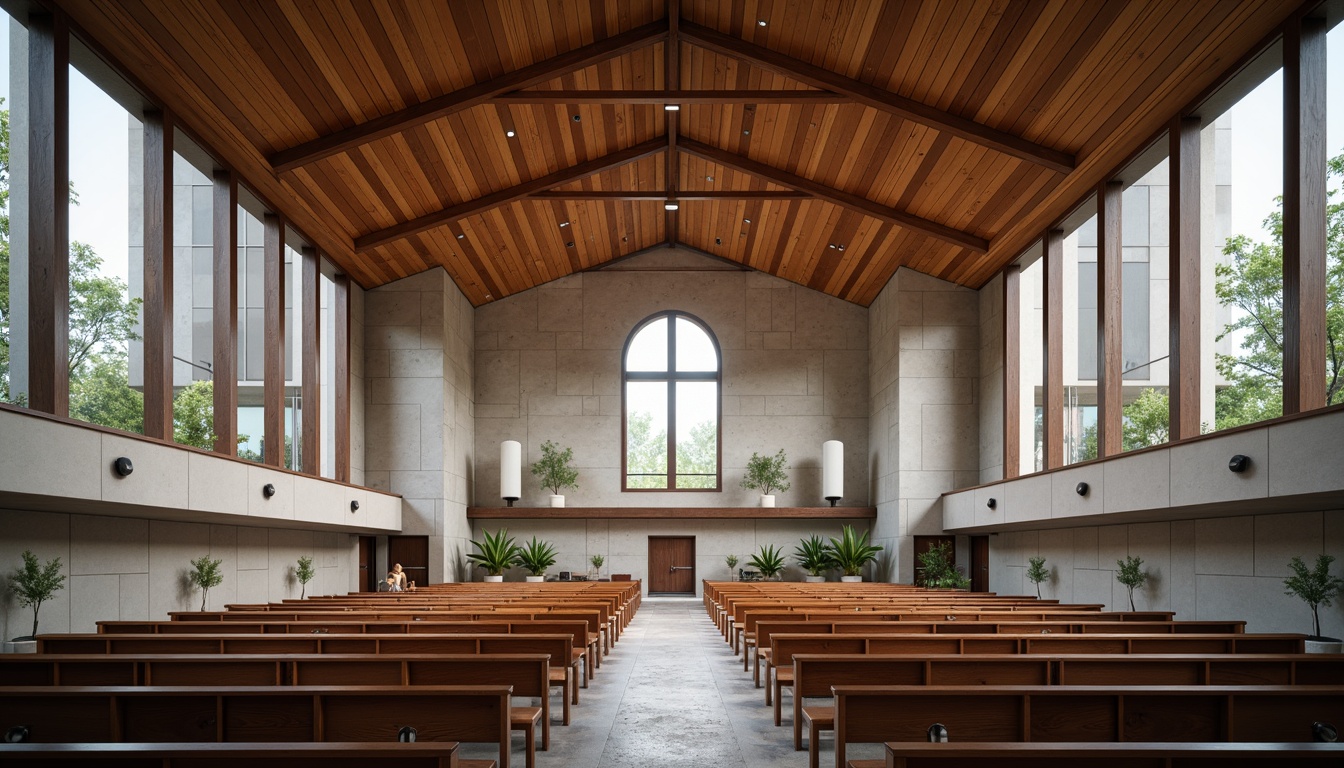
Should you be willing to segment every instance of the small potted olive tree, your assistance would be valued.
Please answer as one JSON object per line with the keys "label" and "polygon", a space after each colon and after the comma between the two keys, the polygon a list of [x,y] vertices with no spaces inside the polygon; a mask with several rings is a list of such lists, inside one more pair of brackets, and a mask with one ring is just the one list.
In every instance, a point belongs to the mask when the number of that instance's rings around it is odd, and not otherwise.
{"label": "small potted olive tree", "polygon": [[784,450],[780,449],[775,456],[761,456],[754,451],[748,463],[745,475],[742,481],[742,487],[760,491],[760,506],[768,508],[776,506],[773,491],[787,492],[791,487],[787,478],[787,458]]}
{"label": "small potted olive tree", "polygon": [[1043,557],[1031,557],[1029,560],[1029,567],[1026,573],[1026,578],[1035,585],[1038,599],[1042,598],[1040,587],[1041,583],[1049,580],[1051,576],[1050,571],[1045,567],[1046,559]]}
{"label": "small potted olive tree", "polygon": [[16,637],[12,641],[16,643],[34,641],[38,631],[40,609],[43,603],[51,599],[56,592],[64,588],[65,576],[60,573],[62,567],[60,557],[50,560],[43,566],[39,565],[38,559],[29,549],[22,552],[23,566],[10,577],[10,590],[17,596],[20,607],[33,607],[33,620],[32,635]]}
{"label": "small potted olive tree", "polygon": [[188,573],[188,580],[192,586],[199,588],[202,592],[202,601],[200,609],[203,613],[206,609],[206,604],[209,589],[222,583],[223,575],[221,567],[223,559],[211,559],[207,555],[191,561],[192,568]]}
{"label": "small potted olive tree", "polygon": [[1135,611],[1134,594],[1135,589],[1142,587],[1147,581],[1150,575],[1142,569],[1143,559],[1127,555],[1124,560],[1117,560],[1118,570],[1116,574],[1116,581],[1127,587],[1130,611]]}
{"label": "small potted olive tree", "polygon": [[565,498],[561,493],[568,488],[577,489],[578,470],[569,465],[573,458],[573,452],[571,448],[561,450],[560,446],[548,440],[542,444],[542,458],[531,466],[531,473],[539,479],[542,488],[551,491],[550,507],[561,508],[565,507]]}
{"label": "small potted olive tree", "polygon": [[806,539],[802,539],[795,549],[794,556],[800,567],[809,572],[804,581],[811,583],[820,583],[825,581],[824,572],[834,566],[831,557],[830,549],[822,538],[814,534]]}
{"label": "small potted olive tree", "polygon": [[755,569],[759,572],[762,579],[768,580],[775,579],[784,570],[785,562],[783,551],[771,545],[765,545],[747,561],[747,565]]}
{"label": "small potted olive tree", "polygon": [[1344,589],[1344,580],[1330,574],[1330,566],[1335,559],[1332,555],[1320,554],[1313,569],[1309,569],[1300,557],[1293,557],[1289,565],[1294,575],[1284,581],[1286,595],[1297,596],[1311,608],[1313,620],[1313,633],[1306,642],[1308,652],[1323,653],[1344,653],[1344,643],[1338,638],[1321,636],[1319,606],[1331,607],[1333,599]]}
{"label": "small potted olive tree", "polygon": [[530,575],[526,577],[526,582],[543,582],[545,578],[545,573],[548,568],[555,564],[557,557],[557,551],[554,545],[548,542],[539,541],[534,535],[528,544],[520,548],[517,558],[517,563],[529,571]]}
{"label": "small potted olive tree", "polygon": [[592,574],[594,579],[600,578],[601,569],[605,562],[604,555],[596,554],[590,557],[590,562],[593,568]]}
{"label": "small potted olive tree", "polygon": [[730,554],[724,559],[730,573],[730,581],[737,581],[737,566],[739,562],[738,556],[734,554]]}
{"label": "small potted olive tree", "polygon": [[862,582],[862,570],[869,564],[876,561],[878,553],[882,551],[883,547],[869,544],[869,531],[865,530],[861,535],[851,526],[845,524],[842,528],[842,534],[839,539],[831,538],[828,550],[832,564],[843,571],[841,582]]}
{"label": "small potted olive tree", "polygon": [[501,529],[494,534],[485,530],[482,542],[470,541],[479,551],[465,555],[469,560],[485,570],[487,574],[483,581],[490,582],[503,582],[503,572],[516,565],[521,548],[515,542],[514,538],[507,535],[507,529]]}
{"label": "small potted olive tree", "polygon": [[301,585],[301,599],[306,598],[306,586],[316,575],[316,571],[313,565],[313,558],[309,556],[303,556],[298,559],[295,574],[296,578]]}

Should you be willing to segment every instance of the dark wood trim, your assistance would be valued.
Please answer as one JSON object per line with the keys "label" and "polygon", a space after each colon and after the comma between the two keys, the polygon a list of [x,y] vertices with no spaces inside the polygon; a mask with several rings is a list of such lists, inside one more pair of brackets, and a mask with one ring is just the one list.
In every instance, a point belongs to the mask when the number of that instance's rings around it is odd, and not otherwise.
{"label": "dark wood trim", "polygon": [[69,409],[68,310],[69,280],[68,206],[68,75],[69,39],[63,14],[33,13],[28,20],[28,94],[27,257],[27,330],[28,342],[27,395],[29,408],[64,417]]}
{"label": "dark wood trim", "polygon": [[173,237],[173,126],[171,114],[161,111],[149,111],[143,115],[144,205],[144,274],[142,312],[144,371],[144,434],[151,437],[169,440],[173,437],[173,336],[174,314]]}
{"label": "dark wood trim", "polygon": [[471,85],[461,89],[275,153],[269,160],[277,173],[292,169],[437,119],[477,106],[505,93],[539,84],[666,39],[667,27],[665,20],[660,20],[538,62],[493,79]]}
{"label": "dark wood trim", "polygon": [[751,64],[813,86],[847,96],[865,106],[909,120],[1042,166],[1066,175],[1075,168],[1075,158],[1070,154],[1037,144],[1022,138],[907,98],[727,34],[689,22],[682,22],[681,31],[683,38],[698,46]]}
{"label": "dark wood trim", "polygon": [[351,471],[351,390],[350,373],[351,341],[350,280],[347,274],[339,273],[333,277],[334,295],[332,310],[334,321],[333,345],[334,369],[333,427],[334,431],[334,472],[336,480],[350,483]]}
{"label": "dark wood trim", "polygon": [[[1098,399],[1097,432],[1098,456],[1118,455],[1122,449],[1123,408],[1122,389],[1124,357],[1122,343],[1123,324],[1122,241],[1122,182],[1110,181],[1099,186],[1097,212],[1098,257],[1097,304],[1097,326],[1094,330],[1097,335],[1097,389]],[[1079,328],[1080,335],[1088,329]]]}
{"label": "dark wood trim", "polygon": [[1044,233],[1043,306],[1043,324],[1045,332],[1043,415],[1044,467],[1049,470],[1064,465],[1063,446],[1063,254],[1064,231],[1052,228]]}
{"label": "dark wood trim", "polygon": [[869,217],[875,218],[981,254],[988,252],[988,241],[970,233],[961,231],[814,181],[716,147],[683,138],[678,144],[681,151],[768,181],[798,190]]}
{"label": "dark wood trim", "polygon": [[550,190],[529,195],[530,199],[556,200],[635,201],[661,202],[674,195],[681,202],[694,201],[741,200],[804,200],[813,198],[811,194],[793,190],[779,191],[746,190],[696,191],[677,190],[675,194],[670,190],[662,191]]}
{"label": "dark wood trim", "polygon": [[284,223],[278,214],[268,213],[263,216],[264,244],[264,319],[263,452],[263,463],[275,467],[284,467],[285,347],[285,307],[286,287],[284,263]]}
{"label": "dark wood trim", "polygon": [[615,168],[666,151],[667,139],[659,137],[535,179],[398,224],[357,237],[354,241],[355,251],[366,251],[457,220],[478,214],[545,190]]}
{"label": "dark wood trim", "polygon": [[238,270],[237,226],[238,214],[236,177],[230,170],[218,169],[214,172],[212,285],[213,295],[213,411],[215,438],[214,451],[232,456],[237,454],[238,416],[237,384]]}
{"label": "dark wood trim", "polygon": [[1003,478],[1018,477],[1021,467],[1021,342],[1021,269],[1017,264],[1007,266],[1003,273],[1003,311],[1001,316],[1003,351],[1003,399]]}
{"label": "dark wood trim", "polygon": [[1283,413],[1288,414],[1316,409],[1326,405],[1326,173],[1327,151],[1326,124],[1326,23],[1324,18],[1306,17],[1288,23],[1284,41],[1284,118],[1283,291],[1284,334],[1283,361]]}
{"label": "dark wood trim", "polygon": [[301,467],[305,474],[320,475],[321,444],[320,423],[321,410],[320,335],[321,322],[320,257],[316,249],[304,246],[301,251],[302,268],[301,273],[302,308],[301,313],[302,338],[301,359]]}
{"label": "dark wood trim", "polygon": [[1172,442],[1194,438],[1201,433],[1201,282],[1202,259],[1200,251],[1201,181],[1201,118],[1186,117],[1173,120],[1169,134],[1169,228],[1169,328],[1169,370],[1170,438]]}
{"label": "dark wood trim", "polygon": [[772,508],[750,507],[621,507],[561,508],[539,507],[534,508],[512,507],[467,507],[467,519],[635,519],[650,520],[723,519],[875,519],[877,515],[876,507],[780,507]]}
{"label": "dark wood trim", "polygon": [[756,104],[836,104],[851,103],[853,99],[845,95],[823,90],[746,89],[731,90],[682,90],[673,88],[666,90],[519,90],[493,97],[493,103],[510,104],[575,105],[580,104],[629,104],[652,105],[676,104],[685,105],[703,104],[712,105]]}

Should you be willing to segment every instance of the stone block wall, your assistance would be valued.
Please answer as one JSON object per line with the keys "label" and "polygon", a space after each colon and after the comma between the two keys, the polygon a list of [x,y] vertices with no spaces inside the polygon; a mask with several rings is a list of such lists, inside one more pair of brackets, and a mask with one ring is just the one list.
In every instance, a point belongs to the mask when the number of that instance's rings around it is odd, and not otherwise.
{"label": "stone block wall", "polygon": [[[836,438],[846,443],[845,505],[871,504],[864,455],[868,439],[868,323],[865,309],[765,274],[737,270],[686,251],[646,254],[597,272],[576,274],[478,308],[476,319],[476,506],[499,506],[499,442],[518,439],[524,446],[523,506],[545,506],[549,494],[538,487],[527,468],[540,457],[540,446],[546,439],[573,448],[580,488],[567,492],[567,506],[753,506],[758,495],[739,486],[751,452],[772,454],[783,447],[790,459],[791,490],[777,495],[778,506],[821,506],[821,443]],[[622,492],[622,350],[631,331],[647,316],[669,308],[687,312],[707,323],[722,350],[722,491],[701,493]]]}
{"label": "stone block wall", "polygon": [[474,461],[473,346],[474,309],[442,269],[435,269],[368,291],[364,296],[365,396],[364,415],[365,478],[367,486],[403,495],[402,535],[429,537],[430,581],[434,582],[462,579],[460,564],[471,535],[465,512],[470,496]]}

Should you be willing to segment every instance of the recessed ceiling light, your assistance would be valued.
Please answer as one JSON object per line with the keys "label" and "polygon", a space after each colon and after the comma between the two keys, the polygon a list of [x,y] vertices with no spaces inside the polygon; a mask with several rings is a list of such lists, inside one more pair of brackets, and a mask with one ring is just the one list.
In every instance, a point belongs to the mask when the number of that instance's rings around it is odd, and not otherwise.
{"label": "recessed ceiling light", "polygon": [[456,238],[460,240],[465,238],[465,234],[460,233],[456,235]]}
{"label": "recessed ceiling light", "polygon": [[833,250],[837,249],[837,245],[833,243],[828,245],[828,248]]}
{"label": "recessed ceiling light", "polygon": [[672,112],[679,111],[681,105],[677,104],[665,104],[664,107],[665,111]]}
{"label": "recessed ceiling light", "polygon": [[575,243],[572,241],[570,241],[566,243],[566,247],[574,247]]}
{"label": "recessed ceiling light", "polygon": [[715,244],[717,245],[721,245],[722,243],[721,237],[720,239],[716,237],[715,240]]}
{"label": "recessed ceiling light", "polygon": [[507,138],[512,138],[516,136],[516,132],[513,130],[506,130],[505,134]]}
{"label": "recessed ceiling light", "polygon": [[767,21],[762,19],[758,19],[756,24],[760,27],[766,27],[767,25]]}
{"label": "recessed ceiling light", "polygon": [[751,219],[747,218],[743,218],[743,223],[747,224],[751,224]]}
{"label": "recessed ceiling light", "polygon": [[709,182],[713,182],[715,177],[711,176],[707,176],[706,175],[705,180]]}
{"label": "recessed ceiling light", "polygon": [[582,117],[578,114],[574,114],[571,119],[575,122],[580,122]]}
{"label": "recessed ceiling light", "polygon": [[744,134],[742,135],[747,135],[749,136],[751,132],[750,131],[749,129],[744,129],[742,133]]}
{"label": "recessed ceiling light", "polygon": [[559,227],[563,228],[566,227],[570,226],[570,222],[568,221],[564,221],[559,223]]}
{"label": "recessed ceiling light", "polygon": [[843,244],[839,244],[841,245],[838,245],[837,250],[841,252],[845,251],[845,247],[847,247]]}
{"label": "recessed ceiling light", "polygon": [[674,201],[668,201],[664,203],[665,210],[670,211],[678,211],[679,207],[678,203]]}

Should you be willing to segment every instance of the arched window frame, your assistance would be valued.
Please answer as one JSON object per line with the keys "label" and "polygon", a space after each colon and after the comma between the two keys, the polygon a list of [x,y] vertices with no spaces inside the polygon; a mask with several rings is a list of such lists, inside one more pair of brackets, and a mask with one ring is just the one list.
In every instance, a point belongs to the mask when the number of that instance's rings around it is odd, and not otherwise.
{"label": "arched window frame", "polygon": [[[722,381],[723,361],[721,347],[712,329],[700,318],[682,310],[664,310],[648,316],[635,325],[628,335],[621,353],[622,382],[621,457],[621,491],[640,492],[718,492],[722,490],[722,449],[723,435],[722,412]],[[676,386],[677,382],[715,382],[715,399],[716,421],[715,488],[676,488]],[[628,384],[632,382],[667,382],[667,405],[668,421],[667,438],[667,488],[632,488],[628,486]],[[713,372],[681,372],[676,370],[676,319],[684,319],[694,324],[706,334],[714,350],[716,365]],[[660,319],[667,319],[667,371],[630,371],[627,366],[631,344],[646,327]]]}

